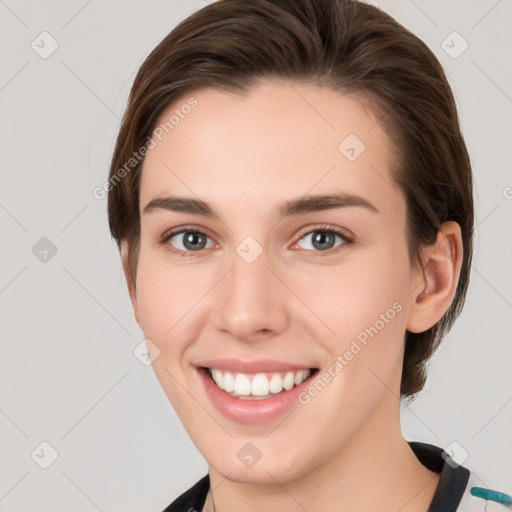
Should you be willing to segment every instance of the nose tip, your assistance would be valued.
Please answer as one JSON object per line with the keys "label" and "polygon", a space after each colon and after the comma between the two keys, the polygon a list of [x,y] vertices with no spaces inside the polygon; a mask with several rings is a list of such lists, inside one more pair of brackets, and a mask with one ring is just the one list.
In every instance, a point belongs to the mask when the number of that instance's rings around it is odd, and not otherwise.
{"label": "nose tip", "polygon": [[[287,317],[284,302],[285,298],[277,288],[282,286],[269,270],[266,263],[264,255],[261,255],[250,264],[242,257],[237,256],[228,274],[219,288],[219,293],[215,300],[213,319],[216,328],[225,332],[229,332],[233,337],[241,341],[249,341],[264,338],[285,328]],[[254,246],[251,250],[251,241],[246,241],[250,251],[254,256]]]}

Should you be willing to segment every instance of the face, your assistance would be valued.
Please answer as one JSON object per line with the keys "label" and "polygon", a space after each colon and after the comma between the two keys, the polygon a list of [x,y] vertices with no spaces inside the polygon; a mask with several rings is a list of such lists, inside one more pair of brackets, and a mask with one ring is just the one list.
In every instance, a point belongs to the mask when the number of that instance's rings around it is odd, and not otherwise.
{"label": "face", "polygon": [[[404,335],[418,277],[410,267],[406,243],[406,204],[389,171],[393,155],[385,130],[359,100],[325,88],[301,84],[285,85],[266,81],[242,96],[207,88],[192,95],[198,103],[155,143],[144,161],[140,193],[141,241],[136,286],[132,301],[138,323],[152,344],[154,372],[195,444],[212,468],[233,480],[258,483],[288,482],[326,464],[349,446],[375,435],[397,411],[389,407],[390,389],[399,394]],[[172,105],[160,119],[164,123],[189,97]]]}

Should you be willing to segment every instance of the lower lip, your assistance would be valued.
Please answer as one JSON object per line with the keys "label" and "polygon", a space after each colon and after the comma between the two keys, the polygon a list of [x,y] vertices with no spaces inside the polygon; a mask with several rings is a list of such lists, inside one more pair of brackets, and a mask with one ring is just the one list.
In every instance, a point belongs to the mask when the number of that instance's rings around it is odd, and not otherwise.
{"label": "lower lip", "polygon": [[270,422],[279,418],[289,411],[294,404],[298,404],[298,396],[310,383],[310,379],[315,376],[317,372],[313,372],[308,378],[299,385],[294,387],[290,390],[281,392],[264,399],[247,400],[234,397],[219,388],[210,377],[207,370],[200,368],[198,372],[205,388],[207,394],[214,405],[221,414],[227,418],[238,423],[253,424],[260,424]]}

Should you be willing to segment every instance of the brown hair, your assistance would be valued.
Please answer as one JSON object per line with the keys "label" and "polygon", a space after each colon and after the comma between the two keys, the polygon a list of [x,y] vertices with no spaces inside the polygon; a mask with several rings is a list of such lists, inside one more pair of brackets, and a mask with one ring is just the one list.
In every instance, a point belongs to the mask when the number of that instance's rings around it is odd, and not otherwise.
{"label": "brown hair", "polygon": [[426,364],[461,311],[468,286],[472,255],[474,222],[471,165],[459,124],[456,106],[449,84],[439,62],[423,42],[388,15],[374,6],[352,0],[221,0],[199,10],[177,25],[150,54],[140,68],[134,82],[111,162],[108,193],[108,214],[110,230],[120,249],[123,241],[129,249],[127,275],[130,292],[135,289],[140,237],[139,198],[142,160],[119,179],[121,169],[137,150],[146,145],[162,112],[179,98],[206,86],[241,94],[262,79],[275,79],[299,81],[329,87],[342,93],[353,94],[370,104],[385,126],[397,154],[392,173],[407,203],[407,235],[410,260],[415,265],[421,265],[421,245],[434,243],[441,224],[446,221],[455,221],[460,225],[463,239],[463,262],[455,296],[449,308],[437,324],[422,333],[407,333],[400,394],[410,402],[425,385],[427,371]]}

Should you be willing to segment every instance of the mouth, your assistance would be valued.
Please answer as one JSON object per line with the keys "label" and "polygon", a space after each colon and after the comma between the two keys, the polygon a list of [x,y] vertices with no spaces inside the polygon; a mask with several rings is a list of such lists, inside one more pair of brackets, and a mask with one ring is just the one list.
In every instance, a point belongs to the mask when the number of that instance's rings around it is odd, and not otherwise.
{"label": "mouth", "polygon": [[244,373],[223,370],[219,368],[201,367],[200,371],[204,372],[207,376],[218,388],[234,398],[245,400],[267,400],[290,391],[313,377],[319,372],[318,368],[314,368],[274,372]]}
{"label": "mouth", "polygon": [[318,367],[310,367],[304,364],[296,364],[274,359],[244,360],[232,358],[216,358],[199,362],[194,365],[205,395],[206,400],[225,418],[239,424],[266,424],[281,419],[294,410],[301,408],[303,404],[299,399],[301,394],[310,386],[312,381],[320,371]]}

